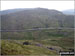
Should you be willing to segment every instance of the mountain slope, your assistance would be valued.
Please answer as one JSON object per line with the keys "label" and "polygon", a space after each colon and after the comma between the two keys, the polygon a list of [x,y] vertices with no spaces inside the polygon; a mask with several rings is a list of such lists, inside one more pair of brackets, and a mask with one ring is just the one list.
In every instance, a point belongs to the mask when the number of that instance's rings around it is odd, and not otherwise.
{"label": "mountain slope", "polygon": [[55,54],[56,55],[57,54],[56,51],[48,50],[47,48],[35,46],[36,45],[24,45],[17,43],[16,44],[17,40],[15,43],[15,40],[9,40],[11,41],[6,40],[2,40],[1,45],[2,46],[1,51],[2,49],[1,54],[4,55],[36,55],[34,56],[39,55],[54,55]]}
{"label": "mountain slope", "polygon": [[2,15],[13,13],[18,12],[26,9],[20,8],[16,9],[12,9],[0,11],[1,12],[1,16]]}
{"label": "mountain slope", "polygon": [[21,30],[33,28],[37,27],[40,28],[56,27],[62,27],[73,28],[74,26],[74,16],[72,15],[65,15],[61,12],[56,10],[50,10],[43,8],[33,8],[35,9],[22,10],[14,13],[10,13],[9,15],[9,13],[2,15],[1,16],[1,29],[4,30],[15,30],[13,29],[17,30]]}
{"label": "mountain slope", "polygon": [[68,9],[70,10],[65,10],[61,12],[65,13],[63,14],[74,15],[74,9]]}

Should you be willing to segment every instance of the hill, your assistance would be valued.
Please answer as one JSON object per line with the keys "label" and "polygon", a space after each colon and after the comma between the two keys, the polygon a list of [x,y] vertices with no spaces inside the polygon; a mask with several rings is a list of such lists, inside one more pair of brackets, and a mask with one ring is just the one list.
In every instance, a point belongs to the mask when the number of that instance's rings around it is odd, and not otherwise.
{"label": "hill", "polygon": [[67,10],[61,11],[65,14],[70,15],[74,15],[74,9],[68,9],[70,10]]}
{"label": "hill", "polygon": [[22,9],[16,12],[4,14],[4,16],[2,13],[1,18],[1,29],[4,30],[15,30],[13,29],[18,30],[22,30],[34,28],[36,27],[41,28],[55,27],[56,28],[60,27],[73,28],[74,26],[74,16],[72,15],[66,15],[59,11],[55,10],[51,10],[43,8],[35,8],[31,9]]}
{"label": "hill", "polygon": [[[1,36],[1,55],[16,55],[14,54],[19,55],[19,54],[26,55],[52,55],[59,54],[60,51],[73,51],[74,49],[74,28],[73,30],[74,26],[74,15],[67,15],[62,13],[62,12],[55,10],[51,10],[43,8],[35,8],[31,9],[15,9],[3,11],[0,12],[4,14],[1,14],[1,31],[2,29]],[[30,45],[26,45],[23,43],[28,42],[29,44]],[[6,13],[7,12],[9,13]],[[39,46],[40,45],[42,46]]]}
{"label": "hill", "polygon": [[18,41],[14,42],[16,40],[9,40],[11,41],[7,40],[2,40],[1,44],[2,48],[1,47],[2,52],[1,50],[1,55],[26,55],[24,56],[29,55],[27,56],[31,55],[29,56],[33,55],[31,56],[36,55],[34,56],[39,55],[37,56],[42,55],[56,55],[57,53],[56,52],[43,47],[39,47],[34,45],[24,45],[17,43],[16,42]]}

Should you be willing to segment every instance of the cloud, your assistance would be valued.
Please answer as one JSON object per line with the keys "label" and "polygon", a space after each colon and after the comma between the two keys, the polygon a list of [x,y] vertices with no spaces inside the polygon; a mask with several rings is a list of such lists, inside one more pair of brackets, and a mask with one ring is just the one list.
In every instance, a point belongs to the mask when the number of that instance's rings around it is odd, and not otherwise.
{"label": "cloud", "polygon": [[33,8],[40,7],[45,8],[52,9],[61,10],[59,11],[69,9],[74,9],[74,1],[1,1],[1,10],[11,9],[18,8]]}

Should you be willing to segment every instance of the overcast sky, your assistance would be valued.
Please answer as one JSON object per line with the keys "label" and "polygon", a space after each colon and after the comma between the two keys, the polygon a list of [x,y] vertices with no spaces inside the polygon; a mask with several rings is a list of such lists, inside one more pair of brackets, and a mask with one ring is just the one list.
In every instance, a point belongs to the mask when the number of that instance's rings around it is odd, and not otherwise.
{"label": "overcast sky", "polygon": [[51,9],[55,9],[60,11],[70,9],[74,9],[74,1],[1,1],[1,10],[4,10],[18,8],[34,8],[38,7]]}

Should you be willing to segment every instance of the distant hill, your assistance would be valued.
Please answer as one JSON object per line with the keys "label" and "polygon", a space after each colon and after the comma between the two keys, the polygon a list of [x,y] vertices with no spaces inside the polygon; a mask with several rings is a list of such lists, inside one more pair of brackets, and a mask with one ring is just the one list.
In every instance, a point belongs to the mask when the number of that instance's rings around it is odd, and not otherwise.
{"label": "distant hill", "polygon": [[73,28],[74,26],[74,16],[72,15],[66,15],[59,11],[55,10],[51,10],[43,8],[34,8],[32,9],[20,9],[6,10],[2,12],[1,13],[1,29],[4,30],[12,30],[16,29],[17,30],[21,30],[28,29],[36,27],[41,28],[55,27],[59,28],[57,27],[62,27]]}
{"label": "distant hill", "polygon": [[6,10],[0,11],[1,13],[1,15],[12,13],[18,12],[19,11],[24,10],[26,9],[19,8],[18,9],[14,9]]}
{"label": "distant hill", "polygon": [[68,9],[70,10],[65,10],[61,12],[65,13],[63,14],[74,15],[74,9]]}

